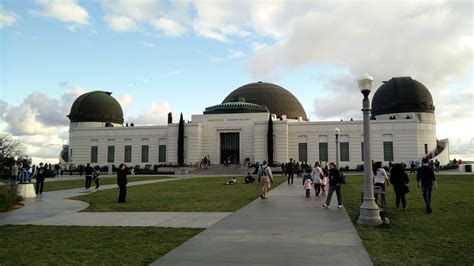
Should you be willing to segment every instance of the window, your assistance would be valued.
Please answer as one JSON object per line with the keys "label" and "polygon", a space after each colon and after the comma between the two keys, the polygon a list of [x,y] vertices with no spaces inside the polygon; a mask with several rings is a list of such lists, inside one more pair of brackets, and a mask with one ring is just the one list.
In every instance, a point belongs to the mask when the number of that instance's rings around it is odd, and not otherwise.
{"label": "window", "polygon": [[132,158],[131,159],[132,155],[132,147],[131,145],[127,145],[125,146],[124,157],[124,162],[126,163],[130,163]]}
{"label": "window", "polygon": [[114,163],[115,147],[116,146],[108,146],[107,153],[107,162],[110,163]]}
{"label": "window", "polygon": [[428,154],[428,144],[424,144],[424,153],[427,154]]}
{"label": "window", "polygon": [[90,159],[91,163],[97,163],[98,159],[98,146],[91,146],[91,155]]}
{"label": "window", "polygon": [[340,142],[340,160],[343,161],[349,161],[349,142]]}
{"label": "window", "polygon": [[159,145],[159,162],[166,162],[166,145]]}
{"label": "window", "polygon": [[307,143],[300,143],[298,144],[299,160],[301,162],[307,162]]}
{"label": "window", "polygon": [[149,145],[142,145],[142,149],[141,160],[142,163],[147,163],[149,159]]}
{"label": "window", "polygon": [[393,155],[393,142],[383,142],[383,149],[384,157],[384,161],[392,161],[394,160]]}
{"label": "window", "polygon": [[319,143],[319,160],[322,161],[328,161],[328,143],[326,142],[322,143]]}
{"label": "window", "polygon": [[361,161],[364,161],[364,142],[361,142]]}

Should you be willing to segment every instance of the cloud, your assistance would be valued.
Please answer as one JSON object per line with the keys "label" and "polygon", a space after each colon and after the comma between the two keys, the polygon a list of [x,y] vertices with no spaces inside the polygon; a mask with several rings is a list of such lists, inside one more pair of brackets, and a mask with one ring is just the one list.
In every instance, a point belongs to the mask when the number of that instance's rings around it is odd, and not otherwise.
{"label": "cloud", "polygon": [[161,77],[166,78],[182,74],[184,70],[182,69],[176,69],[178,70],[173,70],[169,71],[166,73],[162,75],[161,76]]}
{"label": "cloud", "polygon": [[5,27],[11,26],[17,23],[20,19],[20,18],[16,13],[4,10],[0,10],[0,29],[4,28]]}
{"label": "cloud", "polygon": [[136,22],[132,19],[128,17],[124,16],[106,16],[105,19],[110,29],[120,32],[125,32],[137,30],[138,27]]}
{"label": "cloud", "polygon": [[8,103],[0,99],[0,119],[3,119],[3,117],[8,107]]}
{"label": "cloud", "polygon": [[142,41],[142,45],[147,48],[154,48],[155,46],[155,44],[150,42],[145,42],[147,41],[143,42]]}
{"label": "cloud", "polygon": [[164,32],[165,35],[171,37],[179,37],[185,34],[187,29],[177,22],[170,19],[162,18],[158,19],[154,19],[150,21],[151,26],[155,29],[155,30]]}
{"label": "cloud", "polygon": [[68,29],[73,30],[77,27],[80,27],[89,25],[91,19],[86,9],[82,7],[74,0],[36,0],[36,3],[42,7],[42,10],[30,10],[30,14],[54,19],[64,23],[68,23]]}
{"label": "cloud", "polygon": [[228,49],[228,54],[229,52],[228,58],[232,59],[236,58],[240,58],[244,56],[246,54],[243,52],[238,50]]}
{"label": "cloud", "polygon": [[25,153],[33,158],[34,162],[44,161],[57,162],[61,147],[67,140],[69,121],[66,116],[69,112],[73,102],[77,97],[85,92],[84,88],[64,82],[60,85],[64,91],[59,100],[49,97],[40,91],[35,91],[30,94],[17,106],[8,105],[4,102],[0,100],[0,117],[3,123],[0,124],[1,127],[5,127],[5,131],[11,134],[23,144],[25,148]]}
{"label": "cloud", "polygon": [[167,102],[153,102],[150,108],[147,109],[140,112],[138,115],[127,117],[126,121],[132,122],[136,125],[163,125],[167,123],[167,118],[168,114],[171,110],[170,104]]}
{"label": "cloud", "polygon": [[130,95],[126,93],[121,94],[116,97],[117,100],[120,104],[123,110],[127,109],[131,106],[133,101],[133,97]]}
{"label": "cloud", "polygon": [[472,137],[470,138],[457,138],[451,139],[449,140],[450,152],[450,157],[464,160],[474,161],[474,138]]}

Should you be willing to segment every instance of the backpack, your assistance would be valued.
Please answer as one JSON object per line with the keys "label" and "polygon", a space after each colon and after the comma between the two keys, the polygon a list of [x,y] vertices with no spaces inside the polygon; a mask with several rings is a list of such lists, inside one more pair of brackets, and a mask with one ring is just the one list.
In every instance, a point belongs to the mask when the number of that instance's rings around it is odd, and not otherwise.
{"label": "backpack", "polygon": [[340,173],[340,183],[342,184],[346,184],[346,179],[345,175],[341,172]]}

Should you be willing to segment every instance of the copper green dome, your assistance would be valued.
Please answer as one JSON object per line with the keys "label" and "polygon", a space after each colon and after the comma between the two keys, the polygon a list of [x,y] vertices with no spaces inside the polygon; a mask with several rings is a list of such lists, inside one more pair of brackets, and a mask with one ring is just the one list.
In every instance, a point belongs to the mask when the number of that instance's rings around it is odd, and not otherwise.
{"label": "copper green dome", "polygon": [[372,100],[372,115],[392,114],[396,113],[421,112],[434,113],[435,108],[431,94],[427,88],[421,83],[409,77],[395,77],[385,82],[379,87],[375,93]]}
{"label": "copper green dome", "polygon": [[69,116],[67,115],[71,123],[76,122],[107,122],[119,124],[123,124],[123,112],[121,106],[115,98],[111,96],[112,92],[98,91],[93,91],[84,94],[78,97],[74,102],[71,108]]}
{"label": "copper green dome", "polygon": [[290,119],[296,119],[301,116],[305,121],[307,118],[306,113],[298,99],[290,92],[284,88],[275,84],[259,81],[259,82],[247,84],[238,88],[232,92],[224,99],[223,103],[231,102],[234,99],[240,97],[244,98],[247,103],[251,103],[267,107],[271,113],[276,114],[278,118],[285,114]]}
{"label": "copper green dome", "polygon": [[260,105],[246,102],[243,97],[235,97],[231,101],[209,107],[207,107],[203,113],[206,114],[217,114],[238,113],[256,113],[263,112],[267,113],[270,111],[267,107]]}

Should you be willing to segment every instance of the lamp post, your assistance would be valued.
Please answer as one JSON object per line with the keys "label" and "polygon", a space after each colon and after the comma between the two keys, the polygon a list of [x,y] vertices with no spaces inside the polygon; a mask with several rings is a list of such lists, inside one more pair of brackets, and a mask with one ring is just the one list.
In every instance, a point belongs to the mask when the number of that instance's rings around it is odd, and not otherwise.
{"label": "lamp post", "polygon": [[374,199],[374,195],[372,175],[371,152],[370,123],[370,113],[371,115],[370,101],[368,97],[372,89],[373,79],[370,75],[366,74],[357,80],[358,86],[364,97],[363,100],[363,106],[362,110],[363,114],[363,121],[364,129],[363,127],[364,139],[364,194],[363,201],[360,207],[360,215],[357,222],[358,224],[373,225],[378,225],[382,223],[380,216],[379,209]]}
{"label": "lamp post", "polygon": [[340,129],[336,127],[334,130],[335,134],[336,146],[336,164],[338,170],[340,168],[339,163],[339,139]]}

